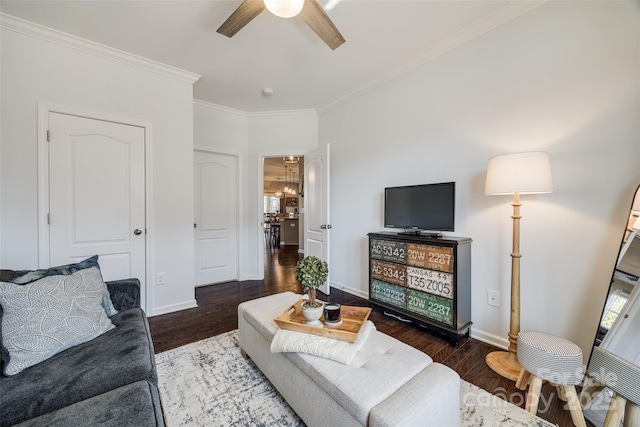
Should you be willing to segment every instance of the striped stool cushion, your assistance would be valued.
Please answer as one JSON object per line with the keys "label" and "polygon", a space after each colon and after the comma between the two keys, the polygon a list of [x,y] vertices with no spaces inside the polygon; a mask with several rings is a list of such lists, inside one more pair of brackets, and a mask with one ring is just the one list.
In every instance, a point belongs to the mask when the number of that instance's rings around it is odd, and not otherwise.
{"label": "striped stool cushion", "polygon": [[633,364],[618,356],[598,347],[594,347],[588,367],[588,372],[591,376],[617,393],[636,404],[640,406],[640,367]]}
{"label": "striped stool cushion", "polygon": [[575,385],[580,384],[583,378],[583,362],[581,349],[575,344],[565,339],[542,332],[532,331],[521,331],[517,338],[517,355],[520,365],[530,373],[535,376],[558,385]]}

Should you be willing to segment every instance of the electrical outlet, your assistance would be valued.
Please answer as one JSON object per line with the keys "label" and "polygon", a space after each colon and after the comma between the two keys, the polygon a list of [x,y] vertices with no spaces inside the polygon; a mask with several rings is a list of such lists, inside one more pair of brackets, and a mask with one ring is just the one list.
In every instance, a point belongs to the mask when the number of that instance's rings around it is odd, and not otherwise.
{"label": "electrical outlet", "polygon": [[498,307],[500,307],[500,296],[499,292],[489,290],[487,294],[487,301],[488,305]]}
{"label": "electrical outlet", "polygon": [[156,276],[156,284],[158,285],[162,285],[166,284],[165,277],[165,273],[157,273]]}

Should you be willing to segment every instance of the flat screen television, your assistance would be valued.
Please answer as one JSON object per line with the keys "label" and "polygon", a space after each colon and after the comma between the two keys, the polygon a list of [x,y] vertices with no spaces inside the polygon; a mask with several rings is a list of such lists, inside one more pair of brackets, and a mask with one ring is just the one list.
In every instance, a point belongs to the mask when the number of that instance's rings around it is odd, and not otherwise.
{"label": "flat screen television", "polygon": [[422,230],[429,234],[440,235],[439,231],[454,231],[455,211],[455,182],[442,183],[385,188],[384,221],[384,228],[403,228],[403,233],[412,234],[419,234]]}

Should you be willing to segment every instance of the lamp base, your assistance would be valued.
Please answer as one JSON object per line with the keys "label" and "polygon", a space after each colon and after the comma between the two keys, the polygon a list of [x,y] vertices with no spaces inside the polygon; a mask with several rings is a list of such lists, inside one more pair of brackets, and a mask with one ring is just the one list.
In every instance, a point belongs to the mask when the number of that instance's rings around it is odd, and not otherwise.
{"label": "lamp base", "polygon": [[518,363],[516,354],[508,351],[495,351],[486,355],[485,360],[488,366],[496,373],[503,377],[516,382],[522,368],[520,364]]}

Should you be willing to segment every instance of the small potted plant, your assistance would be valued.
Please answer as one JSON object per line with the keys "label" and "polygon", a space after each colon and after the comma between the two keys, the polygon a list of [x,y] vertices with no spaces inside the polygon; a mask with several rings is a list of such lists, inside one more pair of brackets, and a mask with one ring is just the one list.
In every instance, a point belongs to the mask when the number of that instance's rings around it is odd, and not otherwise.
{"label": "small potted plant", "polygon": [[309,297],[308,301],[302,302],[302,307],[303,315],[306,319],[305,324],[313,326],[321,326],[322,324],[319,320],[322,315],[323,309],[323,303],[316,300],[316,289],[324,284],[328,276],[328,263],[314,256],[308,256],[297,262],[295,270],[297,280],[302,284],[304,291],[308,293]]}

